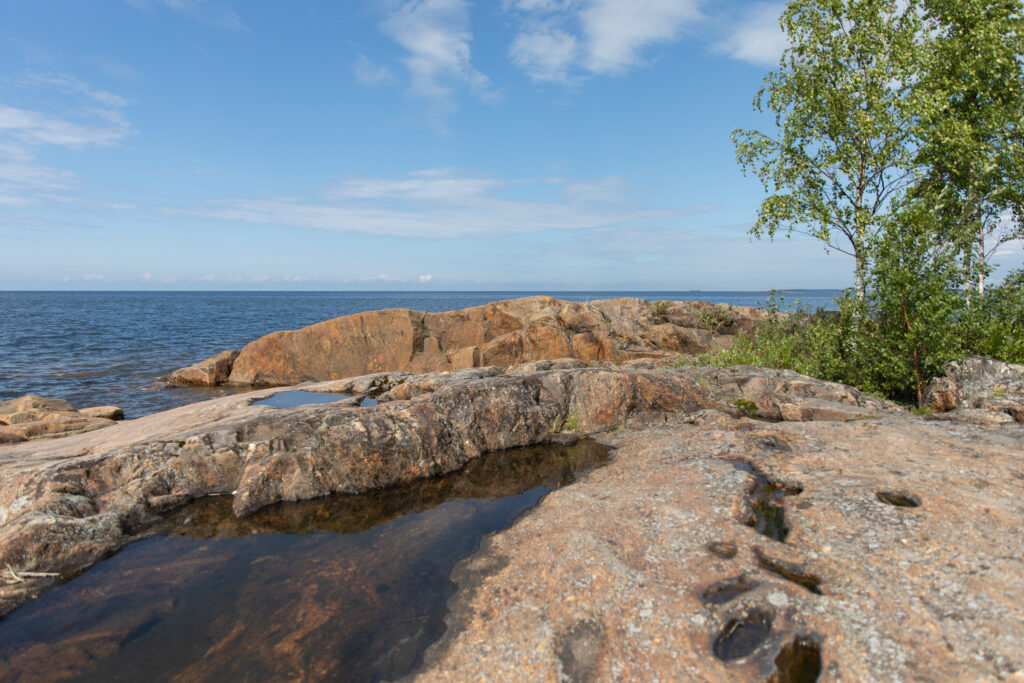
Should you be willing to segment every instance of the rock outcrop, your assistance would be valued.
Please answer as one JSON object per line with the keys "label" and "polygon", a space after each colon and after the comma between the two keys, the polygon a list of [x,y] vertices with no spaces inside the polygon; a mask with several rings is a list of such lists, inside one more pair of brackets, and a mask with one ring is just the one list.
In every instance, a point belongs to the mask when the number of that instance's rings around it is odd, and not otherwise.
{"label": "rock outcrop", "polygon": [[708,351],[714,347],[716,335],[730,335],[750,328],[767,314],[757,309],[692,302],[650,302],[639,299],[620,299],[578,303],[537,296],[442,313],[430,313],[401,309],[365,312],[325,321],[300,330],[274,332],[250,343],[238,353],[228,351],[172,374],[168,381],[175,384],[287,385],[305,381],[320,381],[378,372],[401,371],[418,373],[490,366],[506,367],[532,361],[567,358],[589,361],[621,361],[644,357],[662,358]]}
{"label": "rock outcrop", "polygon": [[14,444],[35,439],[67,436],[106,427],[123,418],[123,411],[115,406],[102,406],[85,408],[77,412],[68,401],[30,395],[0,402],[0,444]]}
{"label": "rock outcrop", "polygon": [[[352,394],[360,390],[377,395],[380,406],[362,409],[351,402],[313,405],[283,410],[250,403],[279,391],[267,390],[217,399],[122,423],[97,434],[86,434],[50,442],[16,445],[0,450],[0,568],[6,563],[21,571],[66,572],[86,566],[119,547],[160,512],[202,496],[234,493],[234,511],[242,516],[276,501],[308,499],[334,493],[356,493],[455,470],[484,452],[557,440],[562,426],[571,415],[577,430],[607,430],[638,414],[662,415],[711,407],[730,410],[693,380],[670,372],[585,369],[506,375],[496,368],[483,368],[417,377],[381,374],[302,387],[306,390]],[[9,609],[31,586],[0,589]]]}
{"label": "rock outcrop", "polygon": [[[786,372],[753,368],[578,368],[576,359],[522,365],[507,373],[494,366],[425,374],[383,373],[305,386],[301,390],[375,396],[380,405],[361,409],[353,401],[278,409],[252,403],[283,390],[271,389],[224,397],[63,439],[0,447],[0,564],[20,574],[77,571],[119,548],[163,512],[205,495],[231,494],[235,513],[244,515],[276,501],[374,489],[455,469],[486,451],[573,438],[568,429],[616,448],[609,464],[545,498],[536,508],[457,566],[444,637],[426,652],[421,680],[815,680],[993,680],[1022,674],[1024,630],[1024,507],[1024,426],[1012,422],[991,428],[925,419],[847,387]],[[23,582],[0,586],[0,614],[46,589],[54,578],[23,576]]]}
{"label": "rock outcrop", "polygon": [[952,361],[946,364],[944,376],[933,379],[927,387],[924,396],[925,406],[939,413],[947,413],[940,418],[997,424],[1013,421],[1024,424],[1024,365],[1013,364],[978,356],[969,356],[962,361]]}
{"label": "rock outcrop", "polygon": [[925,420],[905,413],[884,413],[873,419],[767,423],[709,411],[639,428],[632,425],[598,439],[617,448],[611,463],[574,485],[552,493],[516,525],[493,536],[454,570],[457,592],[449,603],[445,636],[428,651],[418,681],[482,680],[867,681],[930,680],[1020,680],[1024,675],[1024,537],[1018,531],[1024,520],[1024,428],[988,430]]}
{"label": "rock outcrop", "polygon": [[234,350],[228,350],[195,364],[175,371],[169,375],[168,380],[169,384],[184,385],[215,386],[226,382],[230,375],[233,364],[240,352]]}

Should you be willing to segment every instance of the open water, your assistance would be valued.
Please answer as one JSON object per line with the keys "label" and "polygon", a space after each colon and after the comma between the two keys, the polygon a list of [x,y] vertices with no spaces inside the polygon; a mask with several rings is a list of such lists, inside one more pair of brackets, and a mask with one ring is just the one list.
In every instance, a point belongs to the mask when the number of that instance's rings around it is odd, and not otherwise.
{"label": "open water", "polygon": [[[208,398],[233,390],[168,387],[162,379],[172,371],[227,349],[237,349],[271,331],[299,328],[339,316],[376,309],[403,308],[435,312],[481,305],[492,301],[541,294],[577,301],[634,296],[650,300],[700,300],[752,306],[763,305],[769,295],[764,292],[709,291],[605,292],[508,292],[0,292],[0,401],[30,393],[68,400],[77,408],[95,405],[119,405],[129,419]],[[799,303],[811,309],[832,307],[839,290],[792,290],[779,295],[783,309]]]}

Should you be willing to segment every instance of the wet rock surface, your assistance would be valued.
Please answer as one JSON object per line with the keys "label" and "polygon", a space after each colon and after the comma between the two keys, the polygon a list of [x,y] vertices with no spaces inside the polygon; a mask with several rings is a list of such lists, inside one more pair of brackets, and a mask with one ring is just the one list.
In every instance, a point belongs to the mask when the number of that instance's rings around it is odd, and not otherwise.
{"label": "wet rock surface", "polygon": [[[486,539],[480,551],[456,565],[444,636],[427,650],[419,677],[424,680],[652,679],[673,680],[980,680],[1006,678],[1024,669],[1024,504],[1024,424],[983,427],[960,421],[929,420],[845,387],[786,372],[748,368],[661,370],[555,366],[525,366],[510,374],[491,367],[422,375],[385,373],[289,388],[379,399],[377,408],[338,403],[281,409],[251,404],[280,391],[270,389],[218,399],[70,438],[0,447],[0,565],[9,563],[16,572],[77,571],[120,547],[159,516],[205,494],[231,494],[234,514],[250,515],[278,501],[375,489],[455,470],[484,452],[534,443],[559,443],[588,433],[615,450],[608,464],[574,485],[553,492],[511,527]],[[54,579],[29,577],[0,587],[5,612],[44,590]]]}
{"label": "wet rock surface", "polygon": [[244,519],[233,516],[229,497],[209,497],[177,510],[124,551],[0,621],[0,679],[5,681],[216,680],[392,680],[412,670],[424,648],[441,634],[445,600],[454,590],[447,577],[455,561],[473,551],[482,535],[505,527],[552,489],[569,484],[606,460],[608,450],[584,440],[571,447],[536,447],[504,451],[476,459],[457,473],[357,496],[333,496],[312,501],[272,505]]}
{"label": "wet rock surface", "polygon": [[701,302],[650,302],[640,299],[602,300],[580,303],[538,296],[490,303],[483,306],[441,313],[431,313],[402,309],[365,312],[325,321],[300,330],[274,332],[250,343],[239,352],[227,351],[170,375],[169,382],[179,384],[285,385],[388,371],[419,373],[491,366],[505,367],[550,359],[575,359],[583,361],[622,361],[639,358],[669,358],[714,349],[716,336],[730,336],[741,330],[749,330],[767,314],[759,309],[723,304],[715,306]]}
{"label": "wet rock surface", "polygon": [[[282,409],[258,404],[260,400],[293,388],[271,389],[221,398],[114,425],[101,434],[92,433],[56,440],[0,448],[0,568],[9,563],[17,575],[28,572],[74,573],[122,547],[136,531],[153,522],[159,514],[207,495],[232,494],[234,513],[245,516],[271,503],[312,499],[334,493],[354,494],[455,471],[485,452],[546,443],[563,443],[566,436],[612,429],[636,415],[659,416],[711,407],[727,408],[692,380],[671,372],[579,369],[508,375],[494,369],[473,369],[416,377],[382,374],[303,386],[300,390],[353,396],[352,400]],[[39,579],[0,586],[0,612],[6,612],[40,591],[53,580]],[[367,395],[380,401],[374,408],[359,405]]]}

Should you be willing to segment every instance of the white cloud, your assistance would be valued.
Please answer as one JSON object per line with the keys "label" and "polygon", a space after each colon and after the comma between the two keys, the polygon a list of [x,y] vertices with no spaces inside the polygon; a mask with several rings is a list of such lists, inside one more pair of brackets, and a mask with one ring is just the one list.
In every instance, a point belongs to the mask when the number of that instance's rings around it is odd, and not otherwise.
{"label": "white cloud", "polygon": [[[487,237],[557,230],[577,230],[649,221],[672,220],[713,208],[707,205],[653,209],[628,205],[622,179],[569,180],[562,178],[502,180],[459,173],[452,168],[417,172],[400,179],[350,178],[335,188],[324,201],[307,201],[291,198],[213,200],[189,209],[164,209],[168,213],[200,216],[227,221],[394,236],[429,238]],[[529,193],[547,200],[503,196],[502,192],[515,186],[518,195]]]}
{"label": "white cloud", "polygon": [[570,68],[577,59],[579,51],[576,38],[562,30],[548,26],[541,26],[518,34],[510,47],[509,54],[513,62],[534,80],[559,83],[570,82]]}
{"label": "white cloud", "polygon": [[1007,256],[1019,254],[1024,250],[1024,240],[1014,240],[1006,242],[1002,245],[994,252],[994,256]]}
{"label": "white cloud", "polygon": [[328,195],[335,199],[385,199],[420,200],[442,202],[458,202],[481,196],[507,185],[508,183],[489,178],[459,177],[454,169],[432,169],[413,173],[410,178],[400,179],[358,178],[345,180],[337,184]]}
{"label": "white cloud", "polygon": [[387,274],[382,273],[377,275],[365,277],[360,277],[359,281],[363,282],[382,281],[389,282],[396,281],[400,281],[399,278],[394,277]]}
{"label": "white cloud", "polygon": [[[48,76],[33,75],[13,82],[20,88],[40,89],[49,94],[56,92],[70,97],[59,114],[10,106],[0,102],[0,196],[17,201],[2,201],[6,204],[27,205],[48,193],[71,188],[79,181],[75,174],[39,163],[36,159],[38,149],[49,146],[63,147],[76,150],[115,145],[134,131],[120,110],[129,103],[126,99],[109,92],[93,88],[84,82],[67,75]],[[65,197],[48,197],[61,201]]]}
{"label": "white cloud", "polygon": [[714,46],[715,50],[729,55],[734,58],[760,66],[776,66],[788,44],[787,39],[779,24],[779,19],[785,7],[784,3],[758,3],[749,8],[739,22],[732,26],[728,36]]}
{"label": "white cloud", "polygon": [[8,141],[21,143],[28,146],[55,145],[79,149],[89,146],[102,146],[114,144],[122,139],[132,130],[116,110],[82,110],[101,120],[99,123],[81,124],[36,111],[15,108],[0,104],[0,136],[6,137]]}
{"label": "white cloud", "polygon": [[627,3],[619,0],[514,0],[504,4],[521,22],[520,29],[510,48],[510,59],[534,80],[545,82],[570,82],[585,75],[620,73],[643,62],[643,50],[653,44],[675,40],[686,26],[702,17],[699,8],[700,0],[633,0]]}
{"label": "white cloud", "polygon": [[595,179],[566,181],[564,188],[564,193],[566,197],[575,202],[582,203],[612,203],[624,201],[626,193],[626,183],[623,177],[609,177]]}
{"label": "white cloud", "polygon": [[73,76],[66,74],[49,75],[39,74],[31,74],[17,81],[19,86],[38,86],[51,87],[65,94],[81,94],[108,108],[121,108],[126,106],[130,103],[126,98],[107,91],[94,88],[87,83]]}
{"label": "white cloud", "polygon": [[700,18],[696,0],[633,0],[627,3],[620,0],[593,0],[581,13],[584,34],[588,37],[587,69],[595,73],[615,73],[640,62],[640,51],[650,44],[673,40],[685,23]]}
{"label": "white cloud", "polygon": [[429,274],[420,275],[418,279],[421,284],[427,283],[433,280],[433,275]]}
{"label": "white cloud", "polygon": [[398,6],[382,24],[383,31],[407,51],[408,55],[402,60],[409,74],[411,92],[429,100],[448,112],[455,107],[453,98],[456,87],[467,87],[482,98],[492,96],[489,78],[472,67],[471,59],[472,34],[470,30],[467,0],[410,0]]}
{"label": "white cloud", "polygon": [[65,282],[85,282],[102,281],[107,279],[106,275],[94,273],[81,273],[83,274],[72,276],[66,276],[61,279]]}
{"label": "white cloud", "polygon": [[196,278],[196,281],[201,282],[206,282],[213,281],[217,278],[212,274],[207,274]]}
{"label": "white cloud", "polygon": [[389,69],[385,66],[375,63],[362,54],[358,54],[356,60],[352,66],[354,76],[359,83],[366,85],[373,85],[387,83],[392,81],[393,77]]}

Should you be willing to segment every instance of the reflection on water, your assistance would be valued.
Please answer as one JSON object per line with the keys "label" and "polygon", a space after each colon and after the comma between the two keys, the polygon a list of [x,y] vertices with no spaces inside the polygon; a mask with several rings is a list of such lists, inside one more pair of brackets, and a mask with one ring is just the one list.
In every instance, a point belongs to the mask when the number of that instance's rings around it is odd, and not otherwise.
{"label": "reflection on water", "polygon": [[476,459],[459,473],[359,496],[338,496],[301,503],[280,504],[239,520],[230,513],[230,497],[207,498],[175,512],[143,539],[71,582],[53,589],[0,622],[0,680],[176,681],[193,680],[373,680],[398,677],[414,669],[423,650],[443,632],[443,607],[453,588],[447,579],[456,560],[474,551],[483,535],[506,527],[550,490],[572,482],[579,473],[601,465],[607,458],[607,450],[586,440],[572,447],[538,447],[505,451]]}
{"label": "reflection on water", "polygon": [[332,403],[353,397],[346,395],[295,390],[277,393],[267,398],[252,402],[252,405],[264,405],[280,409],[297,407],[304,405]]}

